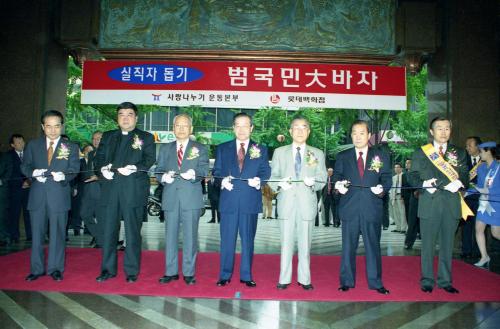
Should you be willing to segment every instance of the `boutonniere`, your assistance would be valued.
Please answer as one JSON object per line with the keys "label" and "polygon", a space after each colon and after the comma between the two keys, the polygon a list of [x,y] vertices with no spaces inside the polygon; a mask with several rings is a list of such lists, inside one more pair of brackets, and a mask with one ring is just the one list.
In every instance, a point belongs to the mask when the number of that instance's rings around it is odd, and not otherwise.
{"label": "boutonniere", "polygon": [[133,141],[132,148],[135,149],[141,150],[142,149],[143,141],[143,139],[142,141],[136,133],[133,138]]}
{"label": "boutonniere", "polygon": [[70,150],[67,144],[61,143],[58,149],[56,159],[61,159],[68,160],[68,158],[70,154]]}
{"label": "boutonniere", "polygon": [[383,166],[383,163],[378,155],[375,155],[371,160],[369,169],[368,170],[377,172],[378,174],[380,170]]}
{"label": "boutonniere", "polygon": [[307,151],[306,156],[306,162],[307,166],[315,166],[319,162],[317,157],[315,156],[314,152],[310,151]]}
{"label": "boutonniere", "polygon": [[254,144],[252,145],[251,146],[249,150],[250,158],[251,159],[256,159],[261,157],[261,151],[258,145]]}
{"label": "boutonniere", "polygon": [[458,166],[458,158],[457,151],[453,149],[449,150],[448,149],[446,153],[445,154],[445,160],[450,164],[455,167]]}
{"label": "boutonniere", "polygon": [[186,159],[188,160],[192,160],[198,157],[199,157],[199,149],[197,147],[193,146],[190,150],[188,154]]}

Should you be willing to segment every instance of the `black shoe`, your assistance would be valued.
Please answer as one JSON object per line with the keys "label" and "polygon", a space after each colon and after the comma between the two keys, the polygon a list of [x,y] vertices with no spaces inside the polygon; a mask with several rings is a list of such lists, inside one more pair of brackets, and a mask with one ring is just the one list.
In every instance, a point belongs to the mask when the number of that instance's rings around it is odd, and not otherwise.
{"label": "black shoe", "polygon": [[404,234],[406,234],[406,231],[402,230],[404,231],[400,231],[399,233]]}
{"label": "black shoe", "polygon": [[391,230],[391,232],[400,233],[401,231],[394,229],[396,230]]}
{"label": "black shoe", "polygon": [[174,280],[179,280],[179,275],[175,275],[169,276],[165,275],[159,279],[159,282],[162,284],[166,284]]}
{"label": "black shoe", "polygon": [[338,290],[338,291],[347,292],[351,287],[343,285],[339,287]]}
{"label": "black shoe", "polygon": [[441,287],[441,289],[442,289],[449,293],[456,294],[460,293],[459,292],[457,289],[450,285],[451,286]]}
{"label": "black shoe", "polygon": [[305,284],[307,285],[302,284],[299,282],[298,281],[298,285],[302,287],[305,290],[313,290],[314,288],[312,284]]}
{"label": "black shoe", "polygon": [[231,280],[229,279],[219,279],[221,280],[217,281],[216,285],[219,286],[225,286],[231,282]]}
{"label": "black shoe", "polygon": [[63,276],[61,272],[57,270],[53,272],[50,275],[54,281],[58,281],[58,282],[63,280]]}
{"label": "black shoe", "polygon": [[433,289],[433,287],[429,286],[422,286],[421,289],[422,292],[427,293],[432,293]]}
{"label": "black shoe", "polygon": [[79,236],[80,234],[80,230],[78,229],[74,229],[74,236]]}
{"label": "black shoe", "polygon": [[252,280],[247,281],[243,280],[240,280],[240,283],[244,283],[247,287],[256,287],[256,282]]}
{"label": "black shoe", "polygon": [[27,281],[32,281],[36,280],[40,277],[45,275],[45,273],[37,274],[31,274],[31,273],[24,279]]}
{"label": "black shoe", "polygon": [[122,245],[123,246],[121,246],[116,250],[121,251],[125,251],[126,247]]}
{"label": "black shoe", "polygon": [[211,219],[211,220],[206,223],[215,223],[215,219]]}
{"label": "black shoe", "polygon": [[93,237],[89,244],[89,245],[93,247],[96,243],[96,241],[95,237]]}
{"label": "black shoe", "polygon": [[97,282],[103,282],[109,279],[116,277],[116,275],[114,274],[112,274],[107,271],[102,271],[100,275],[96,279]]}
{"label": "black shoe", "polygon": [[278,283],[277,285],[277,289],[280,290],[284,290],[288,288],[289,284],[284,284]]}
{"label": "black shoe", "polygon": [[390,225],[396,225],[394,221],[393,223],[390,223]]}
{"label": "black shoe", "polygon": [[194,285],[196,282],[196,280],[194,276],[184,276],[184,282],[188,285]]}
{"label": "black shoe", "polygon": [[324,224],[325,227],[329,227],[331,225],[327,224]]}
{"label": "black shoe", "polygon": [[377,291],[377,292],[381,294],[388,295],[390,293],[389,290],[388,291],[385,287],[381,287],[375,290]]}
{"label": "black shoe", "polygon": [[137,275],[127,275],[126,280],[126,282],[131,283],[135,282],[137,281],[138,277]]}
{"label": "black shoe", "polygon": [[124,240],[119,240],[117,243],[117,245],[122,246],[124,244]]}
{"label": "black shoe", "polygon": [[412,245],[406,245],[405,244],[404,249],[409,250],[410,250],[412,249]]}

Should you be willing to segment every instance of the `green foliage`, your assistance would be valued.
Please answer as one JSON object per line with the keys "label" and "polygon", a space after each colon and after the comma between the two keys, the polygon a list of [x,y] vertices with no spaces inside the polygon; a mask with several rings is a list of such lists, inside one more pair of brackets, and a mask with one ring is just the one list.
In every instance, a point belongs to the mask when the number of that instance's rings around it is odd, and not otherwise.
{"label": "green foliage", "polygon": [[209,131],[213,129],[215,125],[213,119],[216,114],[203,110],[203,107],[199,106],[190,106],[188,107],[183,107],[180,112],[188,114],[192,118],[193,130],[194,133],[206,131]]}
{"label": "green foliage", "polygon": [[425,89],[427,82],[427,70],[425,67],[416,76],[407,76],[407,91],[408,107],[406,111],[397,112],[390,120],[392,128],[405,142],[401,144],[390,142],[389,146],[394,155],[394,160],[403,161],[411,156],[416,149],[427,142],[428,103],[425,93]]}

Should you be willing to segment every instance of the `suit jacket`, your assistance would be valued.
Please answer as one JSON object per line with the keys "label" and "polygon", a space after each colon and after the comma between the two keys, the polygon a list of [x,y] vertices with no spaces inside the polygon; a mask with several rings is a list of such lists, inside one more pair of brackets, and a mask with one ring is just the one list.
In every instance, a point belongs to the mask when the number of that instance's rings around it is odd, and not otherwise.
{"label": "suit jacket", "polygon": [[7,190],[9,180],[12,176],[13,167],[12,164],[9,154],[5,153],[0,153],[0,189],[5,190]]}
{"label": "suit jacket", "polygon": [[[156,150],[153,135],[149,133],[136,128],[128,134],[128,141],[125,153],[126,165],[135,165],[138,171],[128,176],[122,176],[116,171],[113,180],[108,180],[102,176],[100,169],[108,164],[112,164],[112,169],[118,168],[113,162],[120,144],[120,140],[122,133],[120,129],[105,132],[97,149],[95,163],[95,167],[100,179],[101,189],[101,205],[107,205],[109,201],[109,196],[123,189],[126,193],[119,194],[124,198],[123,202],[131,207],[141,207],[146,204],[149,193],[149,177],[147,172],[155,162],[156,158]],[[142,146],[136,146],[136,142],[142,142]],[[117,181],[119,180],[123,183],[118,186]]]}
{"label": "suit jacket", "polygon": [[86,183],[84,182],[92,176],[97,175],[95,164],[96,149],[88,154],[88,161],[85,161],[85,159],[82,159],[81,164],[81,171],[80,177],[79,192],[81,199],[82,204],[87,199],[96,201],[100,199],[100,185],[99,181],[94,181]]}
{"label": "suit jacket", "polygon": [[[312,188],[307,186],[302,182],[292,183],[292,188],[286,191],[282,190],[277,194],[278,206],[278,212],[281,218],[293,218],[296,213],[304,220],[308,220],[312,221],[316,217],[318,200],[316,191],[321,190],[325,184],[327,176],[324,153],[319,149],[306,145],[304,152],[304,159],[302,162],[299,180],[308,177],[314,177],[316,181]],[[288,177],[295,178],[295,166],[292,145],[286,145],[275,150],[272,161],[272,167],[271,180],[279,180]],[[278,188],[278,182],[271,182],[270,186],[277,191]]]}
{"label": "suit jacket", "polygon": [[[442,189],[451,181],[442,173],[436,168],[420,148],[414,152],[412,159],[412,164],[409,177],[411,185],[419,189],[425,180],[436,178],[436,186],[440,188],[432,194],[424,189],[419,197],[418,217],[423,218],[436,218],[441,211],[440,209],[444,207],[449,211],[451,216],[457,219],[461,217],[460,197],[458,193],[452,193]],[[448,144],[445,159],[446,161],[448,152],[455,154],[457,158],[456,165],[452,167],[457,171],[460,180],[466,188],[469,182],[469,175],[466,160],[466,153],[463,149],[459,148],[452,144]]]}
{"label": "suit jacket", "polygon": [[[372,222],[381,222],[383,215],[383,196],[389,191],[392,182],[391,177],[391,169],[390,158],[385,152],[369,147],[366,160],[363,178],[360,177],[357,165],[357,157],[355,148],[349,149],[339,153],[337,156],[334,171],[334,182],[345,180],[349,180],[352,185],[371,187],[381,184],[383,188],[383,193],[381,196],[373,194],[370,188],[363,188],[352,186],[348,188],[348,192],[344,195],[340,195],[338,207],[339,215],[342,221],[349,221],[350,219],[360,215],[364,220]],[[378,171],[370,169],[371,164],[375,157],[379,157],[383,165]]]}
{"label": "suit jacket", "polygon": [[[225,177],[230,176],[247,179],[250,178],[259,177],[261,181],[268,180],[270,176],[271,170],[269,165],[267,148],[250,140],[248,145],[248,149],[245,156],[243,167],[241,173],[239,169],[237,156],[236,139],[230,141],[219,145],[216,151],[216,158],[213,170],[213,175],[217,177]],[[233,190],[229,191],[225,189],[221,190],[219,205],[219,211],[224,212],[238,213],[238,211],[245,214],[257,214],[262,212],[262,200],[261,191],[249,186],[247,181],[237,180],[232,180]],[[259,150],[257,155],[250,156],[252,147]],[[222,180],[219,178],[218,183]]]}
{"label": "suit jacket", "polygon": [[[467,196],[465,199],[470,208],[475,212],[478,206],[480,194],[476,193]],[[470,155],[466,154],[466,156],[467,168],[469,172],[473,167],[472,160]],[[470,183],[477,184],[477,174],[475,178],[471,180],[470,179]]]}
{"label": "suit jacket", "polygon": [[10,160],[10,161],[12,165],[11,178],[14,178],[10,180],[9,180],[8,184],[11,191],[19,190],[23,189],[22,188],[23,183],[26,178],[26,176],[22,174],[21,167],[21,160],[19,156],[15,150],[11,148],[6,154]]}
{"label": "suit jacket", "polygon": [[[29,142],[24,150],[23,161],[21,165],[21,170],[25,176],[31,177],[34,169],[47,169],[46,175],[48,175],[46,182],[42,183],[35,179],[32,180],[28,202],[28,210],[36,210],[48,205],[49,212],[59,212],[71,210],[71,198],[70,183],[76,176],[79,171],[79,150],[77,145],[60,139],[54,150],[53,157],[49,167],[48,163],[46,137],[44,136]],[[66,179],[60,182],[55,182],[49,172],[63,172]],[[65,148],[69,149],[69,154],[65,157],[61,152]]]}
{"label": "suit jacket", "polygon": [[[396,198],[397,194],[397,175],[393,175],[395,176],[392,176],[392,186],[390,190],[389,189],[389,194],[390,200],[394,200]],[[403,182],[404,174],[402,174],[401,177],[401,182],[399,182],[400,186],[403,187]],[[400,197],[403,197],[403,193],[404,189],[400,189]]]}
{"label": "suit jacket", "polygon": [[[178,167],[176,141],[162,145],[159,151],[156,172],[166,172],[173,171],[177,173],[184,173],[192,168],[195,172],[197,177],[193,180],[187,181],[180,177],[175,177],[174,182],[170,184],[163,183],[164,186],[162,196],[162,210],[173,210],[176,205],[180,203],[181,210],[189,210],[200,209],[204,207],[202,188],[201,182],[208,172],[208,153],[206,147],[198,142],[190,141],[186,146],[180,170]],[[161,182],[161,178],[163,174],[157,174],[158,181]]]}
{"label": "suit jacket", "polygon": [[324,182],[326,182],[322,190],[322,196],[323,200],[327,199],[329,197],[331,198],[335,198],[335,191],[334,187],[333,174],[330,178],[331,182],[331,195],[328,195],[328,174]]}

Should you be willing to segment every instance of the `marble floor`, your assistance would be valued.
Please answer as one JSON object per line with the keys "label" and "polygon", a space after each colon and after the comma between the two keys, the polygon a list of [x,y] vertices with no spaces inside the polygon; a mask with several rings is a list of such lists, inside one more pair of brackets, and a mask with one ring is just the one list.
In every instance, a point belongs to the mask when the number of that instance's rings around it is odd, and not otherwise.
{"label": "marble floor", "polygon": [[[380,303],[372,302],[340,303],[330,302],[261,301],[176,298],[41,292],[9,291],[0,291],[0,328],[194,328],[416,328],[466,328],[495,329],[500,327],[500,302],[465,303],[393,302]],[[313,229],[312,254],[340,254],[340,228],[318,226]],[[279,228],[277,220],[260,220],[256,238],[255,253],[280,253]],[[403,245],[404,235],[393,232],[383,231],[381,244],[383,255],[420,255],[420,244],[418,240],[412,250],[404,250]],[[160,250],[164,249],[163,224],[156,218],[151,218],[143,225],[143,249]],[[219,235],[218,224],[208,224],[209,212],[200,220],[199,243],[200,251],[219,251]],[[87,247],[91,237],[85,235],[75,236],[70,232],[68,245],[74,247]],[[24,240],[13,245],[0,248],[0,256],[31,247]],[[492,271],[499,273],[500,255],[493,252]],[[363,247],[360,243],[359,253],[363,255]]]}

